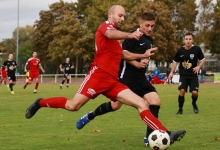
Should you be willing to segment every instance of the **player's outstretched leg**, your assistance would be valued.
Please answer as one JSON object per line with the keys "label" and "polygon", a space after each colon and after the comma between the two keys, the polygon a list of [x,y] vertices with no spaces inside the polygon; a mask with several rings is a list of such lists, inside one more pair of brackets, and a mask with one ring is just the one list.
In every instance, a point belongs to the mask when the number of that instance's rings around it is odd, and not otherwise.
{"label": "player's outstretched leg", "polygon": [[172,145],[175,141],[179,141],[182,137],[183,138],[186,133],[186,131],[184,130],[180,130],[176,131],[170,132],[169,136],[170,134],[170,142]]}
{"label": "player's outstretched leg", "polygon": [[76,124],[77,129],[82,129],[86,124],[90,122],[89,118],[88,120],[88,115],[93,112],[88,112],[78,120]]}
{"label": "player's outstretched leg", "polygon": [[28,119],[29,119],[33,116],[35,115],[35,114],[41,107],[39,103],[40,100],[44,98],[38,98],[34,103],[29,106],[25,113],[25,117]]}

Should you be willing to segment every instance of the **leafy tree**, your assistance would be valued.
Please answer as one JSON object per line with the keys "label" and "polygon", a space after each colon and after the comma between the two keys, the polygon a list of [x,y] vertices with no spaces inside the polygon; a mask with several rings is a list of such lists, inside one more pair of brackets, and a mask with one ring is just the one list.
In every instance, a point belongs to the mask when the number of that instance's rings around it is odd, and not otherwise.
{"label": "leafy tree", "polygon": [[[217,0],[217,4],[215,5],[214,14],[214,18],[212,24],[213,27],[212,27],[210,35],[210,52],[213,54],[218,54],[218,56],[219,56],[220,52],[220,28],[219,30],[220,24],[220,0]],[[220,58],[220,57],[219,57],[217,58]]]}

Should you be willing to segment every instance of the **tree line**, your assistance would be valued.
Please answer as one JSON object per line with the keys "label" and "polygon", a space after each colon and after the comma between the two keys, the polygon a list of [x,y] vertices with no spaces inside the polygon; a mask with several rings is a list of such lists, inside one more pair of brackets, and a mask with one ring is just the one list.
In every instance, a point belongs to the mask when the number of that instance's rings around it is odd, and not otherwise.
{"label": "tree line", "polygon": [[63,62],[66,57],[70,57],[71,61],[74,65],[76,69],[71,73],[86,73],[95,53],[95,43],[94,45],[95,32],[100,24],[107,19],[107,11],[110,6],[114,4],[119,4],[124,6],[127,14],[125,22],[122,26],[121,30],[129,32],[139,27],[138,20],[141,14],[145,12],[150,12],[156,15],[156,23],[153,35],[154,42],[153,46],[158,47],[158,51],[152,58],[156,63],[163,62],[171,63],[175,53],[180,46],[182,46],[183,35],[187,32],[193,32],[195,36],[194,43],[196,45],[204,44],[205,50],[210,50],[211,54],[220,55],[220,0],[218,0],[214,5],[213,0],[201,0],[199,4],[197,5],[194,0],[156,0],[152,1],[146,0],[106,0],[104,3],[103,0],[78,0],[78,2],[70,2],[72,3],[61,1],[49,5],[49,10],[43,10],[39,12],[39,20],[35,21],[33,26],[28,25],[14,30],[12,38],[3,39],[0,43],[0,52],[4,53],[3,59],[7,59],[7,55],[10,53],[16,53],[16,38],[17,29],[19,32],[19,48],[18,61],[20,68],[18,73],[23,74],[23,67],[28,58],[31,57],[32,51],[37,51],[42,63],[47,73],[59,73],[59,64]]}

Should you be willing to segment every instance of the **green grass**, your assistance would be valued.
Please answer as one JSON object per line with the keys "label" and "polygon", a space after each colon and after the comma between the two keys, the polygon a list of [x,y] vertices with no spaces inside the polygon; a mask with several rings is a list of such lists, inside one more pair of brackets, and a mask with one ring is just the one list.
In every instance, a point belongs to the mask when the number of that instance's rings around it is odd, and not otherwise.
{"label": "green grass", "polygon": [[[34,84],[30,85],[24,91],[20,83],[14,87],[15,95],[11,95],[7,90],[5,86],[0,86],[0,150],[7,150],[13,149],[18,150],[138,150],[151,149],[145,147],[143,143],[143,138],[145,134],[146,126],[141,120],[135,108],[124,106],[118,111],[99,117],[92,121],[81,130],[77,130],[75,126],[77,120],[88,111],[93,110],[102,103],[109,100],[103,96],[100,96],[96,99],[90,101],[77,112],[69,112],[62,109],[52,109],[46,108],[40,109],[38,113],[31,119],[25,119],[24,114],[27,107],[38,97],[64,96],[72,98],[80,84],[71,84],[68,90],[65,86],[61,91],[58,84],[40,84],[39,89],[37,94],[33,94]],[[177,109],[177,100],[178,94],[177,85],[155,85],[162,101],[159,118],[164,125],[171,130],[185,129],[187,132],[186,136],[180,141],[169,147],[169,150],[220,150],[220,140],[215,140],[215,138],[220,138],[220,123],[219,119],[220,109],[220,84],[202,84],[200,88],[198,104],[200,110],[199,114],[194,114],[192,109],[191,102],[191,94],[186,92],[184,110],[183,115],[176,115]],[[94,130],[100,130],[100,132],[94,132]]]}

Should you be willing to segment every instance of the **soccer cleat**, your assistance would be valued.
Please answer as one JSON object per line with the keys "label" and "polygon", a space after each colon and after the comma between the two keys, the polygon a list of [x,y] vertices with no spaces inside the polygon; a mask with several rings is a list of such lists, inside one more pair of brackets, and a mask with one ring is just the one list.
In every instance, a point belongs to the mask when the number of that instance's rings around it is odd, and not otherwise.
{"label": "soccer cleat", "polygon": [[36,88],[33,93],[37,93],[37,92]]}
{"label": "soccer cleat", "polygon": [[144,137],[144,144],[147,146],[149,146],[149,143],[148,138]]}
{"label": "soccer cleat", "polygon": [[180,108],[176,114],[180,115],[181,114],[183,113],[183,110],[181,109]]}
{"label": "soccer cleat", "polygon": [[13,91],[11,91],[11,94],[15,94],[15,92]]}
{"label": "soccer cleat", "polygon": [[62,89],[62,85],[60,85],[60,89]]}
{"label": "soccer cleat", "polygon": [[67,88],[69,88],[69,85],[66,85]]}
{"label": "soccer cleat", "polygon": [[77,129],[82,129],[86,124],[90,122],[89,118],[88,120],[88,114],[91,112],[87,112],[84,116],[79,119],[76,124]]}
{"label": "soccer cleat", "polygon": [[35,114],[41,107],[39,103],[40,100],[44,98],[38,98],[34,103],[29,106],[25,113],[25,117],[28,119],[29,119],[33,116],[35,115]]}
{"label": "soccer cleat", "polygon": [[171,132],[169,136],[170,136],[170,144],[172,144],[176,141],[178,141],[182,138],[183,138],[186,132],[185,130],[177,130],[179,131],[175,131]]}
{"label": "soccer cleat", "polygon": [[194,113],[196,113],[196,115],[199,111],[199,110],[196,104],[193,106]]}

